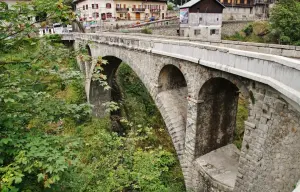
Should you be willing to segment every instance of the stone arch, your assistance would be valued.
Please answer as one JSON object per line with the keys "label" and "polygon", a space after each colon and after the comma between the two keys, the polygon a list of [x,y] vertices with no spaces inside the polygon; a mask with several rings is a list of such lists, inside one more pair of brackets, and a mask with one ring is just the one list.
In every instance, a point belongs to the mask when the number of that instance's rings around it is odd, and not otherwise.
{"label": "stone arch", "polygon": [[[232,76],[221,73],[221,75],[217,73],[206,79],[200,88],[198,98],[199,103],[197,109],[196,131],[195,135],[194,164],[198,171],[195,186],[201,190],[207,190],[212,183],[217,183],[227,189],[233,190],[235,184],[238,171],[240,152],[233,143],[236,126],[236,120],[239,97],[240,93],[246,98],[248,98],[248,89],[244,84],[242,79],[232,77]],[[207,180],[204,178],[213,178]]]}
{"label": "stone arch", "polygon": [[187,112],[187,101],[188,91],[186,78],[179,68],[174,65],[169,64],[163,66],[160,71],[158,77],[158,88],[159,86],[158,93],[156,99],[160,108],[161,113],[165,121],[168,128],[169,133],[172,139],[180,161],[183,163],[183,158],[185,143],[186,126]]}
{"label": "stone arch", "polygon": [[[101,117],[105,115],[105,106],[103,106],[104,103],[110,101],[115,100],[115,99],[111,97],[114,96],[115,91],[116,87],[113,87],[113,81],[115,73],[120,64],[121,64],[122,60],[116,57],[112,56],[104,56],[106,57],[102,57],[102,59],[108,61],[108,64],[102,66],[104,70],[103,73],[107,78],[107,82],[111,89],[107,90],[106,91],[102,85],[101,85],[99,81],[91,79],[90,81],[89,96],[89,100],[92,105],[94,105],[93,110],[93,114],[97,117]],[[95,67],[94,63],[91,68],[91,78]]]}
{"label": "stone arch", "polygon": [[199,94],[199,98],[202,102],[198,108],[197,128],[196,132],[195,155],[195,159],[209,152],[224,146],[232,142],[236,119],[237,107],[239,94],[239,90],[237,86],[230,81],[223,78],[218,77],[216,78],[212,78],[205,82],[201,88]]}
{"label": "stone arch", "polygon": [[158,79],[159,87],[160,85],[160,91],[164,91],[169,90],[182,88],[187,87],[187,83],[183,74],[180,70],[180,69],[173,65],[165,65],[160,71]]}
{"label": "stone arch", "polygon": [[[164,91],[160,91],[159,78],[160,71],[170,63],[183,74],[185,82],[188,84],[186,74],[181,72],[182,70],[179,63],[175,63],[175,59],[157,57],[152,54],[129,50],[104,44],[95,43],[91,48],[91,51],[94,57],[104,56],[103,59],[107,59],[109,63],[106,67],[110,68],[112,69],[106,69],[109,81],[110,83],[114,73],[122,61],[128,64],[129,67],[134,71],[145,86],[153,99],[164,120],[169,134],[171,138],[180,162],[182,166],[184,166],[183,161],[185,137],[185,132],[187,108],[187,101],[186,99],[188,86],[182,87],[185,92],[179,96],[180,102],[175,94],[169,94],[177,90],[176,89]],[[92,111],[99,114],[99,118],[102,114],[101,111],[104,111],[103,103],[111,99],[111,92],[106,91],[105,95],[101,95],[105,92],[99,88],[96,93],[96,98],[90,102],[97,105],[98,110]],[[89,95],[91,91],[96,89],[95,88],[100,85],[93,86],[90,91],[89,86],[92,83],[90,78],[88,83],[86,81],[87,94],[90,99],[93,94]],[[90,70],[92,72],[95,66],[94,62]],[[156,63],[153,67],[148,68],[153,62]]]}

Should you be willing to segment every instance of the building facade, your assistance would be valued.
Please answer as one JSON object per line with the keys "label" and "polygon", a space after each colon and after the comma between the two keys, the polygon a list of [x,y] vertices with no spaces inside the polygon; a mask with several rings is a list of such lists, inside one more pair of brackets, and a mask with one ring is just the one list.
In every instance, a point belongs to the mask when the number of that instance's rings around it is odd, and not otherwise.
{"label": "building facade", "polygon": [[75,0],[74,2],[76,6],[76,13],[79,18],[80,21],[89,21],[100,20],[102,17],[102,20],[113,20],[115,17],[115,5],[113,0]]}
{"label": "building facade", "polygon": [[115,1],[111,0],[78,0],[73,2],[76,4],[76,12],[78,16],[81,21],[104,20],[146,20],[152,17],[156,19],[165,19],[167,15],[166,16],[167,8],[167,1],[165,0],[116,0]]}
{"label": "building facade", "polygon": [[225,6],[217,0],[192,0],[180,7],[180,36],[190,37],[194,38],[198,38],[204,40],[221,40],[222,13]]}
{"label": "building facade", "polygon": [[269,10],[275,2],[275,0],[220,0],[220,1],[226,8],[223,12],[223,20],[247,20],[260,19],[264,19],[268,18],[269,14]]}

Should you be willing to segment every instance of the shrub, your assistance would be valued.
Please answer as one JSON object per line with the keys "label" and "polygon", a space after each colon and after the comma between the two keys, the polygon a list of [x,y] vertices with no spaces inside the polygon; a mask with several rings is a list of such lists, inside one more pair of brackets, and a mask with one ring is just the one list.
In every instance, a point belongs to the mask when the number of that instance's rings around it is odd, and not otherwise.
{"label": "shrub", "polygon": [[253,28],[252,24],[250,24],[243,30],[246,35],[247,36],[248,36],[253,32]]}
{"label": "shrub", "polygon": [[148,34],[152,34],[152,30],[147,27],[143,27],[145,28],[142,28],[141,33]]}

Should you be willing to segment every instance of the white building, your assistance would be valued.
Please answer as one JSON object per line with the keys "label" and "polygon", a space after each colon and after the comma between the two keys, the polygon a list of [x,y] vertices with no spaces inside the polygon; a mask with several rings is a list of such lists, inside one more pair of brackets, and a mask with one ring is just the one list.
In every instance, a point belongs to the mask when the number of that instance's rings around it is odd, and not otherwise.
{"label": "white building", "polygon": [[180,7],[180,36],[182,36],[202,39],[203,40],[221,40],[222,13],[225,6],[217,0],[192,0],[185,4]]}
{"label": "white building", "polygon": [[76,13],[79,18],[80,21],[100,21],[100,19],[105,20],[111,20],[115,18],[115,5],[113,0],[76,0],[72,1],[76,4]]}

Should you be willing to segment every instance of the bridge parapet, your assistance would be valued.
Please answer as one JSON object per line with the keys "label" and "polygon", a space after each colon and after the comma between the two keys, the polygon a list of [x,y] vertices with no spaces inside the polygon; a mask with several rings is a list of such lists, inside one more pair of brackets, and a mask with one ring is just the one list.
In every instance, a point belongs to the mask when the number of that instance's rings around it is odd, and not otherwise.
{"label": "bridge parapet", "polygon": [[149,36],[135,36],[116,33],[90,34],[77,33],[72,34],[63,34],[63,40],[74,40],[79,39],[87,41],[102,43],[136,50],[150,52],[156,54],[162,55],[189,61],[208,67],[223,71],[250,79],[269,85],[277,90],[290,100],[292,104],[296,104],[300,111],[300,61],[280,56],[268,54],[246,51],[218,46],[203,44],[197,42],[183,41],[173,39],[155,38],[149,38]]}

